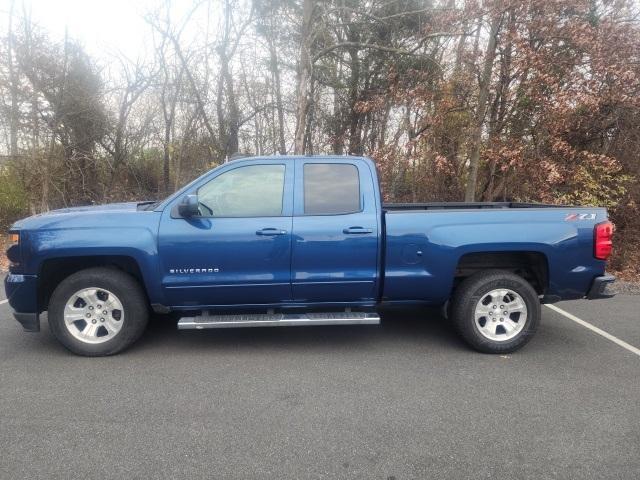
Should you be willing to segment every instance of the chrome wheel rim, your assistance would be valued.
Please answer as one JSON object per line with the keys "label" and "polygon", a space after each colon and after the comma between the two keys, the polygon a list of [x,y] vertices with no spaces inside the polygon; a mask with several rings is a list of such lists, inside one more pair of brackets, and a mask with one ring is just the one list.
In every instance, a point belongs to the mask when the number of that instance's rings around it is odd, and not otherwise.
{"label": "chrome wheel rim", "polygon": [[500,342],[507,341],[517,336],[524,328],[527,318],[527,308],[523,298],[519,294],[512,290],[508,289],[495,289],[482,295],[475,308],[474,317],[475,324],[481,335],[490,340]]}
{"label": "chrome wheel rim", "polygon": [[106,289],[98,288],[86,288],[78,291],[70,297],[65,306],[64,313],[64,322],[67,329],[72,336],[82,342],[92,344],[103,343],[110,340],[118,334],[122,328],[124,321],[124,310],[121,302],[116,295]]}

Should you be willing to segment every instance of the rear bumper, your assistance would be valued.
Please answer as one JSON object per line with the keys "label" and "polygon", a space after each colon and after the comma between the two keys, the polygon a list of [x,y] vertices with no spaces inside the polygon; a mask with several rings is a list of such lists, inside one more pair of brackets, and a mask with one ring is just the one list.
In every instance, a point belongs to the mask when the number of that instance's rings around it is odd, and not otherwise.
{"label": "rear bumper", "polygon": [[609,298],[614,297],[616,293],[607,288],[611,284],[615,281],[615,277],[611,275],[603,275],[595,278],[589,291],[586,297],[588,299],[598,299]]}
{"label": "rear bumper", "polygon": [[36,332],[40,330],[37,294],[37,276],[33,275],[10,274],[6,276],[4,281],[6,294],[9,304],[14,310],[14,316],[26,331]]}

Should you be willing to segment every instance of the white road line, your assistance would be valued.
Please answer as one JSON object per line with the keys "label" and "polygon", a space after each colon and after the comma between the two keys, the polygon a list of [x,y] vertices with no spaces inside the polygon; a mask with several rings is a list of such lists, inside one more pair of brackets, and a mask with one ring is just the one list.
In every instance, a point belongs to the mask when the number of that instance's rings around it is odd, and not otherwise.
{"label": "white road line", "polygon": [[0,300],[0,305],[1,305],[8,302],[8,300],[6,299],[4,300]]}
{"label": "white road line", "polygon": [[633,353],[640,356],[640,349],[633,346],[618,338],[599,328],[554,305],[550,304],[544,305],[571,320],[602,336]]}

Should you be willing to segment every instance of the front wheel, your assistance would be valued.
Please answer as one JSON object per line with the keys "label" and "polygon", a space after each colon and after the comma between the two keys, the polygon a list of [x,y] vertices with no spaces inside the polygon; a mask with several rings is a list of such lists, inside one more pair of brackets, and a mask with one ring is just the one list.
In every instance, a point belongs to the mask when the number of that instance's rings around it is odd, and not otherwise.
{"label": "front wheel", "polygon": [[477,350],[486,353],[509,353],[521,348],[532,338],[540,321],[541,309],[537,293],[525,279],[508,271],[491,270],[477,273],[467,278],[458,286],[452,300],[451,316],[456,328],[466,342]]}
{"label": "front wheel", "polygon": [[74,353],[86,356],[103,356],[118,353],[138,339],[143,332],[148,320],[148,309],[145,295],[139,283],[131,276],[117,269],[100,267],[83,270],[69,276],[60,283],[53,293],[49,303],[48,320],[50,328],[55,337],[68,349]]}

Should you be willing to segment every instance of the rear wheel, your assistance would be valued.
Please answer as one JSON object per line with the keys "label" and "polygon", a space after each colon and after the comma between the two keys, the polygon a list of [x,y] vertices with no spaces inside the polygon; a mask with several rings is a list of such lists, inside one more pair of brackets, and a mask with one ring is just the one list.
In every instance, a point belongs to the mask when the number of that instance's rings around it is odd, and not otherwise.
{"label": "rear wheel", "polygon": [[508,271],[492,270],[477,273],[464,280],[457,288],[452,300],[451,309],[451,316],[456,328],[466,342],[478,351],[489,353],[507,353],[515,351],[527,343],[535,333],[540,320],[540,305],[537,293],[525,279]]}
{"label": "rear wheel", "polygon": [[148,310],[145,295],[137,281],[129,275],[116,269],[103,267],[83,270],[68,277],[60,283],[53,293],[49,304],[48,319],[51,331],[65,347],[76,354],[88,356],[102,356],[118,353],[136,341],[144,330],[148,320]]}

